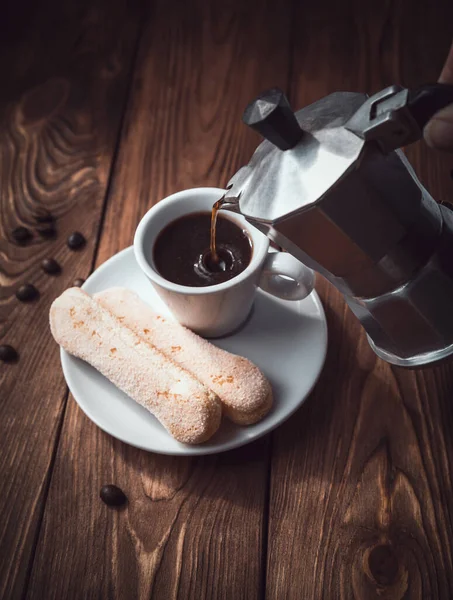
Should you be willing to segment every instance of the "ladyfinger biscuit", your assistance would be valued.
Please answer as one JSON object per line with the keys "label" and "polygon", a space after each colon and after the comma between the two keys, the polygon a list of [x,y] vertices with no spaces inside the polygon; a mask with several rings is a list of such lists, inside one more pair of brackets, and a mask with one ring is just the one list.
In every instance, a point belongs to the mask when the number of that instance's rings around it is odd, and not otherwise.
{"label": "ladyfinger biscuit", "polygon": [[138,403],[146,408],[156,417],[176,440],[194,445],[208,440],[218,428],[221,420],[221,404],[215,393],[207,388],[188,372],[167,357],[148,341],[137,335],[103,306],[79,288],[70,288],[54,301],[50,310],[50,327],[56,342],[71,354],[86,361],[104,375],[115,385]]}
{"label": "ladyfinger biscuit", "polygon": [[122,288],[112,288],[96,294],[94,298],[137,334],[154,345],[162,352],[188,371],[217,394],[221,401],[224,413],[235,423],[245,425],[255,423],[264,417],[271,408],[273,399],[271,386],[261,371],[249,360],[220,349],[174,321],[158,315],[133,292]]}

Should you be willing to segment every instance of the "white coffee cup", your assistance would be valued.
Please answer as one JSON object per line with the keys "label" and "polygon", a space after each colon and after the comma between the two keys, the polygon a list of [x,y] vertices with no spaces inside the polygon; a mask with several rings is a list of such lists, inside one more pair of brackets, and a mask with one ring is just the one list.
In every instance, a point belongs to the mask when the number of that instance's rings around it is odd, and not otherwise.
{"label": "white coffee cup", "polygon": [[210,212],[215,201],[222,197],[224,190],[216,188],[193,188],[176,193],[162,200],[150,209],[141,220],[136,231],[134,241],[134,252],[138,264],[175,317],[180,323],[204,337],[220,337],[233,332],[247,319],[252,307],[257,287],[273,295],[286,300],[300,300],[309,295],[313,289],[314,281],[314,272],[287,253],[269,251],[269,239],[239,215],[226,211],[221,211],[221,215],[228,218],[249,234],[253,247],[251,260],[246,269],[232,279],[219,284],[202,287],[190,287],[170,282],[159,274],[155,267],[153,256],[154,244],[160,232],[169,224],[180,217],[195,212]]}

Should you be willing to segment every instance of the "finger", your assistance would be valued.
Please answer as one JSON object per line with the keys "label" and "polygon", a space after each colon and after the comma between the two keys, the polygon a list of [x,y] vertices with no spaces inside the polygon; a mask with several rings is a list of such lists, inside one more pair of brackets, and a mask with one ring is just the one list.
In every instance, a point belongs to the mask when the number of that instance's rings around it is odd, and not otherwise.
{"label": "finger", "polygon": [[453,83],[453,42],[448,55],[448,56],[439,78],[439,82],[444,83]]}
{"label": "finger", "polygon": [[[424,137],[429,146],[441,150],[453,152],[453,105],[450,105],[438,112],[429,122],[424,130]],[[439,82],[444,83],[449,83],[453,84],[453,43],[439,78]]]}
{"label": "finger", "polygon": [[425,140],[430,147],[440,150],[451,152],[453,152],[453,105],[450,105],[439,112],[429,121],[424,130],[424,136]]}

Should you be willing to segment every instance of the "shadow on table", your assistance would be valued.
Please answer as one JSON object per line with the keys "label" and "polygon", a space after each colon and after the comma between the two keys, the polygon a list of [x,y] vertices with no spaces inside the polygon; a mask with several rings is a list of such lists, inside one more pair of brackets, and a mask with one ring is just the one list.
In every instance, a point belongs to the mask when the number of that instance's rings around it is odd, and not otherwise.
{"label": "shadow on table", "polygon": [[[144,493],[149,499],[158,501],[171,500],[178,494],[190,495],[196,498],[220,498],[229,503],[246,506],[248,511],[262,512],[267,492],[271,447],[269,434],[260,439],[233,450],[213,455],[196,457],[168,456],[151,453],[133,448],[105,434],[107,442],[112,448],[112,457],[120,471],[118,479],[130,481],[134,488],[134,494]],[[292,333],[295,341],[291,352],[297,352],[299,341],[311,328],[320,326],[316,314],[301,317],[295,303],[279,303],[273,298],[264,294],[260,294],[255,305],[254,312],[246,325],[236,336],[247,336],[253,330],[253,340],[249,344],[258,357],[260,352],[269,352],[269,347],[278,343],[279,335],[288,339]],[[228,438],[229,433],[235,426],[225,419],[218,434],[220,440]],[[278,380],[272,380],[275,395],[278,399],[281,395]],[[224,338],[221,345],[228,349],[228,338]],[[137,481],[141,481],[142,491],[137,488]]]}
{"label": "shadow on table", "polygon": [[[251,510],[254,506],[260,511],[267,493],[270,445],[268,435],[261,439],[247,444],[237,449],[205,457],[185,457],[157,455],[136,449],[107,436],[108,443],[113,447],[112,455],[119,454],[124,461],[124,468],[129,471],[129,477],[140,477],[151,499],[160,499],[174,497],[178,492],[206,496],[221,497],[236,504],[246,504]],[[304,335],[308,336],[312,327],[319,327],[319,319],[312,308],[313,315],[309,314],[301,318],[297,303],[282,303],[265,294],[259,294],[253,313],[245,326],[235,337],[246,337],[248,341],[248,348],[257,362],[263,352],[275,351],[275,345],[281,335],[286,339],[295,338],[289,351],[296,352]],[[224,418],[221,428],[216,436],[219,443],[227,440],[236,426]],[[278,379],[271,377],[275,395],[277,399],[282,396]],[[229,341],[227,337],[219,342],[222,347],[228,350]]]}
{"label": "shadow on table", "polygon": [[[274,432],[272,450],[269,538],[270,564],[277,565],[278,557],[273,555],[273,547],[291,555],[293,565],[284,573],[288,582],[297,577],[297,565],[304,563],[308,590],[327,585],[326,573],[330,573],[328,583],[341,596],[349,596],[352,589],[356,598],[405,596],[407,590],[411,597],[425,597],[427,589],[447,589],[451,576],[451,568],[437,570],[435,565],[448,565],[449,536],[444,531],[450,521],[449,507],[442,500],[450,494],[448,459],[453,453],[451,391],[453,384],[452,369],[436,367],[427,370],[422,374],[392,367],[376,357],[367,342],[365,335],[349,314],[343,319],[327,308],[330,339],[329,349],[324,371],[310,398],[290,420]],[[316,544],[308,553],[301,540],[316,539]]]}
{"label": "shadow on table", "polygon": [[243,447],[214,455],[189,457],[160,455],[140,450],[104,434],[108,443],[112,448],[112,456],[118,466],[118,479],[131,484],[132,491],[125,489],[131,503],[138,499],[143,502],[143,494],[152,502],[178,502],[188,498],[195,505],[202,499],[209,502],[213,501],[214,510],[217,498],[222,500],[221,507],[225,503],[246,506],[246,513],[262,512],[266,489],[270,457],[269,435]]}

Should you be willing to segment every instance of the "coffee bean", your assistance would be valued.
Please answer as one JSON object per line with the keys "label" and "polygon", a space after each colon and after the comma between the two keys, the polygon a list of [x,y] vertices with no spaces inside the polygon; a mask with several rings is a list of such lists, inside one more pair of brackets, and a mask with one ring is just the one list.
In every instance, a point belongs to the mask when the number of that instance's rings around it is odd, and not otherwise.
{"label": "coffee bean", "polygon": [[58,262],[51,258],[49,259],[44,259],[41,264],[42,269],[48,274],[52,275],[56,275],[60,273],[61,272],[61,268]]}
{"label": "coffee bean", "polygon": [[40,228],[37,229],[37,230],[40,236],[47,239],[51,239],[56,237],[57,233],[55,226],[52,224],[50,224],[44,227]]}
{"label": "coffee bean", "polygon": [[73,232],[68,238],[67,243],[68,247],[73,250],[77,250],[81,248],[85,245],[86,241],[83,235],[79,232]]}
{"label": "coffee bean", "polygon": [[34,218],[37,223],[53,223],[55,220],[54,216],[46,209],[42,208],[35,211]]}
{"label": "coffee bean", "polygon": [[76,278],[78,279],[74,280],[73,285],[75,287],[80,287],[84,284],[85,280],[81,278]]}
{"label": "coffee bean", "polygon": [[17,291],[16,290],[16,295],[17,299],[23,302],[28,302],[36,299],[39,295],[39,293],[35,286],[27,283],[19,287]]}
{"label": "coffee bean", "polygon": [[100,497],[104,503],[110,506],[121,506],[127,502],[127,498],[123,491],[118,487],[114,485],[110,484],[102,487],[100,491]]}
{"label": "coffee bean", "polygon": [[12,236],[15,241],[20,244],[24,244],[31,240],[32,236],[31,232],[26,228],[22,226],[19,226],[12,231]]}
{"label": "coffee bean", "polygon": [[0,360],[4,362],[13,362],[17,360],[18,358],[18,354],[17,352],[12,346],[8,345],[0,345]]}

